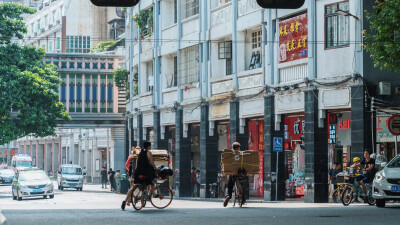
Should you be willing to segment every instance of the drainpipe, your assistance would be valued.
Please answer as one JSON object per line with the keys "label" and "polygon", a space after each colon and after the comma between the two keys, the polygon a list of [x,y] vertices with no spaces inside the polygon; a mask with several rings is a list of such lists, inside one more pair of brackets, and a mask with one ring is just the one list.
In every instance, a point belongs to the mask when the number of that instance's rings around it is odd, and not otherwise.
{"label": "drainpipe", "polygon": [[131,19],[133,15],[133,7],[130,7],[130,12],[128,18],[128,19],[130,23],[130,39],[128,43],[130,47],[129,63],[130,83],[130,91],[129,95],[130,105],[130,111],[133,112],[134,110],[133,105],[133,101],[131,97],[133,93],[134,88],[134,84],[133,77],[134,79],[133,65],[134,59],[133,61],[134,55],[133,34],[134,24],[133,25],[134,21]]}
{"label": "drainpipe", "polygon": [[265,81],[269,85],[274,85],[274,48],[275,44],[274,43],[275,31],[274,27],[275,29],[272,19],[272,10],[270,9],[268,9],[267,22],[268,35],[266,35],[267,40],[268,42],[267,47],[268,55],[268,59],[266,59],[268,64],[267,67],[269,77],[270,78]]}
{"label": "drainpipe", "polygon": [[177,72],[178,73],[177,75],[178,82],[177,88],[178,96],[178,100],[179,104],[183,99],[183,95],[181,86],[180,81],[181,77],[181,73],[179,69],[181,52],[181,42],[182,32],[181,13],[181,0],[177,0],[177,16],[178,34],[178,39],[177,50],[178,48],[177,55],[177,67],[178,65]]}
{"label": "drainpipe", "polygon": [[308,25],[309,29],[308,46],[308,79],[312,80],[316,78],[316,66],[317,62],[316,55],[316,42],[315,44],[316,38],[316,1],[309,1],[308,10]]}
{"label": "drainpipe", "polygon": [[238,80],[237,61],[237,25],[238,13],[237,15],[238,9],[238,0],[232,0],[233,13],[232,34],[232,48],[233,68],[233,84],[234,92],[237,93],[238,91]]}
{"label": "drainpipe", "polygon": [[159,59],[160,61],[159,54],[159,16],[160,2],[159,0],[155,0],[154,11],[153,24],[154,22],[154,33],[153,37],[154,41],[154,50],[153,73],[154,81],[153,100],[153,104],[156,105],[156,106],[160,104],[160,98],[161,86],[160,88],[161,80],[160,71],[159,64],[160,66]]}
{"label": "drainpipe", "polygon": [[[211,63],[209,59],[210,57],[210,45],[211,47],[210,41],[208,36],[207,39],[207,52],[206,57],[207,55],[207,62],[206,60],[207,66],[207,71],[206,69],[207,75],[205,78],[205,90],[206,94],[204,95],[208,98],[211,97],[211,73],[210,69],[211,69],[210,63]],[[206,35],[207,37],[207,33],[208,33],[211,26],[211,19],[208,19],[209,18],[211,18],[211,4],[207,4],[206,8],[207,18],[207,31]]]}
{"label": "drainpipe", "polygon": [[[138,107],[140,110],[140,103],[141,85],[141,61],[142,45],[141,36],[140,32],[141,32],[140,28],[138,26],[138,39],[139,43],[138,45],[139,49],[138,56],[138,95],[137,93],[138,99]],[[138,4],[138,8],[139,12],[141,10],[140,3]]]}
{"label": "drainpipe", "polygon": [[266,74],[265,70],[266,68],[266,57],[267,55],[265,49],[265,44],[267,39],[266,24],[264,20],[265,20],[265,9],[263,8],[261,12],[262,16],[261,14],[262,33],[262,83],[264,87],[266,83],[265,80],[267,79],[265,78]]}

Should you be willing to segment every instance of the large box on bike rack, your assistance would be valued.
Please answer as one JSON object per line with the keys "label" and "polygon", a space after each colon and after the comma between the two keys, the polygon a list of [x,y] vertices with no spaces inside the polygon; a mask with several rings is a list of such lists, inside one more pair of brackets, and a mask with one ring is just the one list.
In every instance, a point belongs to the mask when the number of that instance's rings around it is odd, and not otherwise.
{"label": "large box on bike rack", "polygon": [[248,150],[244,151],[236,151],[225,149],[222,153],[222,157],[221,168],[223,175],[237,175],[239,169],[241,168],[245,169],[247,174],[250,175],[259,174],[259,155],[258,151],[252,151]]}
{"label": "large box on bike rack", "polygon": [[165,166],[169,166],[169,155],[167,150],[151,150],[150,152],[152,153],[153,159],[156,166],[160,166],[161,165]]}

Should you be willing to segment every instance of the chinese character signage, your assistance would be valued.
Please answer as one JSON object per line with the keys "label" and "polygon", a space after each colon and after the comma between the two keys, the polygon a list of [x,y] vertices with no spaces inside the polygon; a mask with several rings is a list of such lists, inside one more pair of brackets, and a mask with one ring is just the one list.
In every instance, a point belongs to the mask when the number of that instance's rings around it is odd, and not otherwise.
{"label": "chinese character signage", "polygon": [[298,16],[279,22],[279,62],[281,63],[288,62],[299,59],[306,58],[308,54],[307,49],[308,51],[308,44],[307,40],[308,36],[307,17],[307,12]]}

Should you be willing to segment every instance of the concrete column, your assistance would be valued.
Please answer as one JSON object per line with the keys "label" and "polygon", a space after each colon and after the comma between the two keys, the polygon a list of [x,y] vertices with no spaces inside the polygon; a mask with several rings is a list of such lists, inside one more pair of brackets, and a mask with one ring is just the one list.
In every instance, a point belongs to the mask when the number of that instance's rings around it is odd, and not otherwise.
{"label": "concrete column", "polygon": [[129,155],[131,143],[129,142],[131,142],[129,136],[129,118],[126,118],[125,121],[125,129],[124,127],[125,135],[124,149],[124,153],[123,153],[125,158],[127,158]]}
{"label": "concrete column", "polygon": [[138,139],[136,144],[141,147],[143,147],[143,120],[142,113],[139,113],[137,117],[137,133],[138,131],[137,137]]}
{"label": "concrete column", "polygon": [[43,170],[45,169],[44,165],[45,157],[45,144],[38,144],[37,153],[37,166],[38,168]]}
{"label": "concrete column", "polygon": [[218,158],[218,154],[220,154],[218,151],[218,135],[215,131],[213,136],[210,136],[209,129],[209,106],[204,103],[201,107],[201,112],[200,135],[200,151],[201,163],[200,167],[201,173],[201,179],[200,198],[209,198],[210,196],[209,188],[209,184],[213,183],[217,181],[217,170],[219,165]]}
{"label": "concrete column", "polygon": [[113,142],[112,144],[114,148],[114,165],[113,170],[118,170],[125,171],[124,168],[125,163],[126,159],[123,149],[125,141],[124,128],[113,128],[111,129],[112,141]]}
{"label": "concrete column", "polygon": [[52,161],[51,166],[51,170],[54,172],[56,168],[55,165],[55,161],[57,157],[55,157],[56,153],[54,140],[52,138],[51,145],[51,163]]}
{"label": "concrete column", "polygon": [[237,101],[233,101],[235,102],[230,102],[230,144],[231,146],[233,142],[239,142],[241,145],[241,149],[245,149],[244,150],[248,149],[248,137],[249,139],[248,133],[247,122],[245,122],[245,124],[244,133],[242,134],[238,131],[240,131],[239,106],[239,102]]}
{"label": "concrete column", "polygon": [[45,142],[45,157],[44,170],[47,174],[52,168],[52,144],[50,143]]}
{"label": "concrete column", "polygon": [[176,121],[175,148],[175,164],[176,168],[179,172],[175,173],[175,195],[178,197],[187,197],[191,196],[191,185],[190,181],[191,165],[190,131],[191,129],[188,130],[188,138],[183,138],[183,109],[179,108],[176,112],[175,121]]}
{"label": "concrete column", "polygon": [[319,121],[318,108],[318,89],[314,88],[309,89],[304,91],[305,95],[305,157],[306,167],[305,202],[316,203],[327,203],[328,201],[329,190],[328,183],[328,148],[327,150],[328,142],[327,126],[324,122],[324,127],[320,128],[318,125]]}
{"label": "concrete column", "polygon": [[32,165],[34,168],[37,164],[36,159],[37,161],[37,157],[36,155],[37,149],[36,151],[37,147],[37,146],[36,142],[34,146],[31,141],[31,152],[30,156],[32,157]]}
{"label": "concrete column", "polygon": [[60,151],[60,143],[54,143],[53,146],[53,173],[57,172],[60,165],[59,163]]}
{"label": "concrete column", "polygon": [[362,83],[351,86],[351,158],[358,156],[357,157],[363,158],[363,151],[367,148],[372,151],[371,147],[371,143],[369,135],[371,132],[371,116],[367,111],[365,106],[366,102],[365,91],[365,86]]}
{"label": "concrete column", "polygon": [[161,126],[160,111],[158,110],[156,111],[155,111],[153,115],[154,117],[153,122],[154,120],[153,128],[154,126],[154,148],[157,149],[168,149],[168,140],[167,138],[161,139]]}
{"label": "concrete column", "polygon": [[[265,146],[264,155],[264,201],[270,201],[285,200],[285,184],[284,175],[283,171],[285,170],[285,161],[283,153],[279,153],[279,160],[277,163],[277,153],[273,151],[273,137],[279,137],[284,138],[284,124],[282,121],[280,124],[279,131],[276,131],[275,114],[274,95],[269,95],[264,97],[264,118],[265,124],[264,126],[265,134],[264,142]],[[276,164],[278,163],[278,178],[276,175]],[[278,181],[278,190],[276,187]]]}

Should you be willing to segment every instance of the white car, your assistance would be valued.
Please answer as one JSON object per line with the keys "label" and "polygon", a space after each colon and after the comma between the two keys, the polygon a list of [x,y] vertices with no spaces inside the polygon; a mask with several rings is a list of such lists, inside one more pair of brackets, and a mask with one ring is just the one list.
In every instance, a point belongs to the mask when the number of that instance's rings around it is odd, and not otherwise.
{"label": "white car", "polygon": [[386,166],[383,162],[381,166],[385,168],[376,173],[373,183],[373,198],[375,198],[377,207],[385,207],[386,200],[400,200],[400,155],[398,155],[390,161]]}

